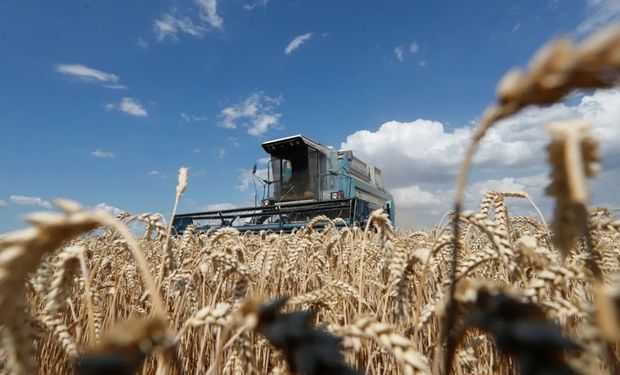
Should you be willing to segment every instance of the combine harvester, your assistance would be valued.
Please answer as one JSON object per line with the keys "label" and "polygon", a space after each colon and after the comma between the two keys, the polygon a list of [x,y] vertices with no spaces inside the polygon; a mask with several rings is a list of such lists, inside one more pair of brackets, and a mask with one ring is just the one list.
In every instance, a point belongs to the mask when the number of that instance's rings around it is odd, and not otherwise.
{"label": "combine harvester", "polygon": [[182,233],[188,225],[194,224],[198,232],[223,227],[233,227],[241,231],[258,231],[263,230],[286,231],[305,226],[314,216],[323,215],[332,219],[340,218],[339,225],[364,225],[374,209],[383,208],[393,224],[395,215],[393,197],[383,188],[380,170],[356,158],[350,150],[333,150],[302,135],[296,135],[263,143],[262,147],[270,156],[267,171],[267,180],[257,176],[255,164],[252,173],[254,181],[258,181],[263,187],[262,200],[255,199],[255,207],[250,207],[181,214],[176,215],[173,220],[173,226],[177,234]]}

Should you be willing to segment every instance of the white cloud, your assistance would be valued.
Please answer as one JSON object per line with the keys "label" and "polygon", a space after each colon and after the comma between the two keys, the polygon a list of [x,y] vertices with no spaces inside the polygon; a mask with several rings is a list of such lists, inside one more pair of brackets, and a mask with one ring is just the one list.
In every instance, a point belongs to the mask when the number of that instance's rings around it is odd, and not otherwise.
{"label": "white cloud", "polygon": [[247,132],[251,135],[258,136],[267,132],[270,128],[279,126],[279,120],[282,114],[275,112],[275,108],[282,102],[282,98],[276,98],[270,97],[261,92],[255,92],[242,102],[238,104],[224,108],[220,114],[221,124],[224,128],[233,129],[237,128],[241,120],[243,126],[248,128]]}
{"label": "white cloud", "polygon": [[[430,184],[428,191],[415,184],[405,187],[390,190],[396,203],[397,225],[414,226],[418,225],[427,226],[437,223],[442,215],[452,208],[452,202],[454,195],[453,182],[442,184]],[[467,207],[475,210],[486,193],[492,191],[526,191],[534,201],[542,201],[544,188],[549,181],[544,173],[520,178],[508,177],[500,179],[493,179],[479,180],[468,186],[465,194]],[[511,213],[533,215],[534,213],[528,201],[518,199],[510,200]]]}
{"label": "white cloud", "polygon": [[141,105],[137,100],[130,98],[126,97],[121,100],[119,107],[120,111],[124,112],[133,116],[141,117],[145,117],[149,114],[147,112]]}
{"label": "white cloud", "polygon": [[515,25],[512,30],[512,32],[515,32],[519,30],[521,26],[521,22],[519,22],[516,24]]}
{"label": "white cloud", "polygon": [[251,135],[258,136],[267,132],[270,128],[278,125],[280,114],[276,114],[272,115],[263,115],[255,122],[253,126],[248,129],[248,133]]}
{"label": "white cloud", "polygon": [[[401,45],[394,48],[394,54],[397,59],[402,63],[405,59],[405,49],[406,47]],[[414,41],[407,47],[408,51],[412,54],[416,54],[419,50],[419,45]]]}
{"label": "white cloud", "polygon": [[[241,170],[238,176],[238,184],[234,187],[239,191],[243,192],[249,190],[249,188],[254,186],[254,179],[251,168],[250,170]],[[265,168],[257,168],[256,172],[256,176],[264,180],[268,180],[268,170],[265,166]],[[257,188],[260,193],[260,184],[257,183]]]}
{"label": "white cloud", "polygon": [[138,37],[136,41],[136,43],[139,47],[143,49],[147,49],[149,47],[149,43],[144,39],[142,37]]}
{"label": "white cloud", "polygon": [[218,0],[194,0],[200,9],[200,15],[201,19],[208,23],[212,28],[218,29],[223,27],[223,19],[218,15],[217,10]]}
{"label": "white cloud", "polygon": [[129,89],[129,87],[125,85],[117,84],[113,84],[111,85],[103,85],[103,87],[116,90],[125,90]]}
{"label": "white cloud", "polygon": [[577,28],[577,33],[582,34],[593,32],[620,20],[620,1],[616,0],[586,0],[586,7],[587,17]]}
{"label": "white cloud", "polygon": [[[341,148],[354,150],[354,153],[364,159],[371,159],[383,170],[385,178],[391,182],[393,187],[401,187],[409,184],[410,180],[408,173],[414,174],[419,178],[431,179],[445,181],[453,178],[458,164],[459,156],[463,153],[465,145],[471,134],[471,128],[462,128],[449,131],[440,122],[419,119],[408,123],[393,121],[385,123],[375,132],[363,130],[348,136]],[[407,170],[408,174],[403,174],[403,170]]]}
{"label": "white cloud", "polygon": [[160,171],[156,170],[152,170],[147,173],[148,176],[158,176],[160,175]]}
{"label": "white cloud", "polygon": [[192,169],[190,171],[190,177],[200,177],[206,175],[207,171],[203,169],[200,170]]}
{"label": "white cloud", "polygon": [[193,151],[193,153],[200,153],[201,149],[199,148],[195,148]]}
{"label": "white cloud", "polygon": [[483,197],[487,193],[493,191],[522,191],[525,189],[526,185],[520,182],[520,180],[512,177],[508,177],[501,179],[492,179],[480,181],[474,183],[468,188],[469,192],[479,198]]}
{"label": "white cloud", "polygon": [[5,207],[9,206],[8,205],[8,203],[6,201],[2,200],[0,200],[0,208]]}
{"label": "white cloud", "polygon": [[[467,193],[468,208],[475,208],[486,190],[525,190],[536,201],[548,210],[551,206],[550,200],[544,197],[543,192],[547,182],[547,172],[545,147],[549,138],[544,129],[545,125],[556,121],[584,118],[593,123],[593,133],[601,142],[603,174],[592,184],[593,201],[620,205],[620,189],[613,179],[620,179],[620,128],[618,124],[620,117],[620,90],[607,90],[585,95],[572,104],[562,103],[545,108],[530,108],[515,116],[503,121],[491,130],[481,144],[476,155]],[[454,194],[453,188],[457,171],[472,133],[472,125],[450,128],[437,121],[419,119],[411,122],[390,121],[383,124],[375,131],[362,130],[349,135],[340,148],[353,150],[356,156],[377,166],[382,170],[384,183],[393,193],[397,202],[396,210],[403,220],[398,224],[433,224],[444,211],[451,205]]]}
{"label": "white cloud", "polygon": [[56,71],[62,74],[68,75],[87,81],[95,81],[99,82],[104,83],[110,82],[115,83],[119,80],[119,76],[109,73],[108,73],[79,64],[57,64],[56,67]]}
{"label": "white cloud", "polygon": [[104,106],[105,109],[109,111],[110,110],[116,109],[123,112],[133,116],[140,117],[144,117],[148,116],[148,112],[144,109],[139,101],[135,99],[127,97],[125,97],[117,104],[113,103],[109,103]]}
{"label": "white cloud", "polygon": [[293,39],[287,46],[284,51],[286,55],[289,55],[294,51],[299,48],[302,44],[311,39],[313,33],[309,32],[298,36]]}
{"label": "white cloud", "polygon": [[154,21],[154,28],[156,39],[160,42],[167,39],[174,40],[178,39],[177,34],[181,32],[196,37],[202,37],[207,32],[207,28],[201,25],[194,24],[192,20],[188,17],[183,17],[167,13],[162,16],[161,19]]}
{"label": "white cloud", "polygon": [[255,8],[262,7],[266,7],[270,0],[251,0],[244,4],[243,7],[246,10],[254,10]]}
{"label": "white cloud", "polygon": [[439,196],[435,193],[423,190],[417,185],[410,185],[412,186],[394,189],[390,192],[393,194],[395,201],[399,203],[398,208],[426,208],[442,206],[446,205],[446,201],[445,197]]}
{"label": "white cloud", "polygon": [[186,16],[179,13],[178,9],[174,8],[169,12],[164,14],[160,19],[154,21],[153,27],[157,41],[161,42],[168,39],[174,41],[178,40],[178,34],[183,33],[194,37],[201,38],[209,31],[215,29],[222,29],[224,23],[223,19],[218,13],[218,0],[194,0],[194,3],[197,8],[198,16]]}
{"label": "white cloud", "polygon": [[224,203],[219,203],[209,204],[205,207],[206,211],[212,211],[225,210],[237,208],[237,205],[231,203],[223,202]]}
{"label": "white cloud", "polygon": [[250,170],[243,170],[238,176],[238,181],[239,183],[234,187],[239,191],[247,191],[250,186],[253,186],[253,178],[252,171]]}
{"label": "white cloud", "polygon": [[620,211],[620,205],[617,198],[620,197],[620,184],[617,183],[620,181],[620,168],[616,167],[611,167],[602,171],[597,178],[590,183],[593,193],[591,202],[593,206],[603,206]]}
{"label": "white cloud", "polygon": [[13,204],[23,206],[37,206],[49,209],[53,208],[52,207],[50,202],[39,197],[35,197],[19,195],[10,195],[10,202]]}
{"label": "white cloud", "polygon": [[394,49],[394,53],[398,60],[402,62],[403,60],[404,62],[404,48],[403,46],[399,46]]}
{"label": "white cloud", "polygon": [[116,75],[92,68],[86,66],[81,64],[59,64],[55,66],[56,72],[78,79],[85,82],[98,83],[103,85],[104,87],[112,89],[127,89],[127,86],[119,84],[117,82],[121,79]]}
{"label": "white cloud", "polygon": [[233,144],[233,146],[238,147],[240,146],[240,144],[237,138],[230,136],[232,137],[228,137],[227,140]]}
{"label": "white cloud", "polygon": [[218,159],[222,159],[225,155],[226,154],[226,150],[223,148],[219,148],[217,149],[216,150],[216,155]]}
{"label": "white cloud", "polygon": [[180,115],[182,121],[187,122],[202,122],[207,121],[208,117],[206,116],[201,116],[184,113],[182,112]]}
{"label": "white cloud", "polygon": [[93,151],[89,154],[97,158],[111,158],[115,157],[115,154],[111,152],[100,150],[102,149],[98,149]]}
{"label": "white cloud", "polygon": [[[543,126],[555,121],[579,118],[590,119],[596,126],[593,131],[602,141],[603,151],[620,153],[620,129],[614,124],[620,116],[620,90],[598,91],[583,97],[577,105],[558,104],[545,108],[528,108],[518,115],[503,121],[492,129],[479,147],[474,164],[489,171],[507,168],[527,168],[540,159],[548,137]],[[472,133],[471,125],[449,129],[441,122],[419,119],[412,122],[404,122],[392,121],[385,123],[375,132],[363,130],[350,135],[341,147],[355,150],[365,157],[372,157],[393,181],[400,185],[403,178],[401,170],[407,169],[418,177],[431,178],[435,181],[453,178]]]}
{"label": "white cloud", "polygon": [[[239,208],[240,206],[236,204],[225,202],[220,203],[215,203],[202,206],[198,206],[200,211],[214,211],[229,210]],[[237,218],[233,221],[233,225],[243,225],[247,219]],[[242,207],[246,207],[252,205],[249,201],[247,204],[242,204],[241,208]]]}
{"label": "white cloud", "polygon": [[103,210],[107,212],[111,215],[116,216],[120,213],[124,211],[116,207],[112,206],[109,205],[104,202],[94,205],[94,209]]}

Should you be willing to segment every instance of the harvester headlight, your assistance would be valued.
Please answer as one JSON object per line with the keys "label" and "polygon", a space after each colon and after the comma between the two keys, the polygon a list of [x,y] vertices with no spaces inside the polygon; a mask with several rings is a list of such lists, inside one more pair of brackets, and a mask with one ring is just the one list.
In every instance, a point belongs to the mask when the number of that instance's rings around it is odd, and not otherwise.
{"label": "harvester headlight", "polygon": [[261,206],[269,206],[271,203],[272,202],[268,199],[264,199],[262,200],[261,201]]}
{"label": "harvester headlight", "polygon": [[330,197],[333,200],[340,199],[344,199],[344,192],[342,191],[339,191],[335,192],[331,192]]}

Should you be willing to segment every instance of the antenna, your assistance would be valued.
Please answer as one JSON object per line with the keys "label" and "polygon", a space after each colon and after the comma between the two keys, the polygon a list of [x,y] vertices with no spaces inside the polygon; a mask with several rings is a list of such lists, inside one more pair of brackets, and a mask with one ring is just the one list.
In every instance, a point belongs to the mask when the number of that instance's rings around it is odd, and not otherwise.
{"label": "antenna", "polygon": [[[274,181],[269,180],[269,177],[271,173],[270,167],[270,163],[268,163],[267,166],[267,180],[264,179],[255,173],[257,173],[257,164],[254,164],[252,171],[253,182],[255,191],[255,196],[257,196],[256,183],[256,179],[263,187],[263,198],[261,199],[264,199],[269,195],[270,191],[270,186]],[[267,195],[265,195],[265,192],[267,192]]]}
{"label": "antenna", "polygon": [[257,203],[257,195],[256,180],[255,180],[257,168],[257,164],[256,163],[253,165],[252,172],[252,180],[254,188],[255,194],[254,193],[255,203],[255,208],[258,204]]}
{"label": "antenna", "polygon": [[[270,160],[267,164],[267,179],[268,181],[272,181],[271,171],[270,166],[271,166],[271,162]],[[267,186],[267,196],[270,196],[270,187],[271,183],[268,183]]]}

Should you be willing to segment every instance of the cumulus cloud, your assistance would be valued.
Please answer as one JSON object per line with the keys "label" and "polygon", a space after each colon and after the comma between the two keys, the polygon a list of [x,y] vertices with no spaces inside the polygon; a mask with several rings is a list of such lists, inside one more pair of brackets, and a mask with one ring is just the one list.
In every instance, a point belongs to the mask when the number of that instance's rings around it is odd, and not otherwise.
{"label": "cumulus cloud", "polygon": [[92,151],[90,154],[93,156],[97,158],[111,158],[115,157],[115,154],[111,152],[107,151],[104,151],[100,149],[99,149]]}
{"label": "cumulus cloud", "polygon": [[94,206],[94,209],[103,210],[109,213],[109,214],[113,216],[116,216],[124,210],[120,210],[122,209],[112,206],[111,206],[104,202],[101,202]]}
{"label": "cumulus cloud", "polygon": [[[235,204],[226,202],[221,202],[223,203],[218,203],[208,204],[199,208],[200,211],[215,211],[228,210],[232,209],[239,208],[239,206]],[[242,225],[246,219],[237,218],[233,221],[233,225]],[[217,223],[212,223],[218,225],[219,225],[219,219]],[[246,204],[242,206],[247,206],[251,204]]]}
{"label": "cumulus cloud", "polygon": [[270,0],[251,0],[253,1],[248,1],[247,3],[243,5],[243,9],[248,10],[253,10],[259,7],[266,7]]}
{"label": "cumulus cloud", "polygon": [[[611,181],[620,175],[620,128],[617,123],[620,118],[620,90],[596,91],[581,97],[574,104],[561,103],[545,108],[530,108],[515,116],[503,121],[491,130],[481,144],[476,155],[467,193],[468,203],[473,209],[487,190],[526,190],[534,199],[543,200],[542,206],[549,208],[551,203],[543,194],[544,188],[548,184],[545,147],[549,138],[543,127],[549,123],[570,119],[588,119],[593,125],[593,133],[601,141],[603,174],[592,184],[594,201],[611,203],[616,206],[620,205],[620,189]],[[472,125],[452,128],[436,121],[420,119],[410,122],[389,121],[383,124],[375,131],[362,130],[349,135],[341,145],[341,149],[352,149],[356,156],[377,166],[382,169],[384,183],[392,192],[397,202],[397,213],[406,219],[404,224],[420,223],[431,224],[448,208],[454,195],[453,186],[458,169],[473,130]]]}
{"label": "cumulus cloud", "polygon": [[616,167],[614,168],[604,169],[595,180],[591,181],[590,185],[593,192],[592,201],[592,206],[602,206],[618,210],[620,206],[618,199],[620,196],[620,184],[617,183],[620,181],[620,168]]}
{"label": "cumulus cloud", "polygon": [[20,195],[10,195],[10,202],[15,205],[24,206],[37,206],[49,209],[53,208],[52,207],[50,202],[39,197],[26,196]]}
{"label": "cumulus cloud", "polygon": [[232,137],[228,137],[227,140],[233,144],[233,146],[238,147],[240,146],[240,144],[237,138],[230,136]]}
{"label": "cumulus cloud", "polygon": [[170,40],[174,41],[178,40],[178,34],[186,34],[194,37],[201,38],[210,30],[223,28],[223,19],[218,13],[218,0],[194,0],[194,4],[197,9],[198,16],[192,15],[189,16],[181,14],[178,9],[174,8],[169,12],[165,13],[158,19],[154,21],[153,28],[157,41],[161,42],[166,40]]}
{"label": "cumulus cloud", "polygon": [[261,92],[255,92],[243,101],[235,105],[224,108],[220,114],[221,124],[224,128],[235,129],[240,125],[246,127],[248,134],[256,136],[264,134],[271,128],[279,126],[279,120],[282,114],[275,112],[276,107],[282,102],[282,98],[278,98],[270,97]]}
{"label": "cumulus cloud", "polygon": [[180,115],[182,121],[187,122],[203,122],[208,120],[208,117],[206,116],[201,116],[190,114],[189,114],[182,112]]}
{"label": "cumulus cloud", "polygon": [[148,112],[144,108],[139,101],[133,98],[128,97],[124,97],[119,103],[107,103],[104,107],[107,111],[115,109],[133,116],[140,117],[148,117]]}
{"label": "cumulus cloud", "polygon": [[590,33],[620,20],[620,1],[616,0],[586,0],[586,10],[587,16],[577,28],[577,33],[582,34]]}
{"label": "cumulus cloud", "polygon": [[148,113],[136,99],[125,97],[121,101],[119,105],[119,110],[130,115],[140,117],[144,117],[148,116]]}
{"label": "cumulus cloud", "polygon": [[2,200],[0,200],[0,208],[8,206],[8,203],[6,201]]}
{"label": "cumulus cloud", "polygon": [[205,207],[206,211],[226,210],[231,209],[237,208],[237,205],[231,203],[223,202],[224,203],[219,203],[209,204]]}
{"label": "cumulus cloud", "polygon": [[143,49],[147,49],[149,47],[149,43],[144,39],[142,37],[138,37],[136,40],[136,44],[141,48]]}
{"label": "cumulus cloud", "polygon": [[441,207],[446,205],[446,199],[436,193],[422,190],[418,185],[413,185],[394,189],[390,192],[393,194],[395,200],[400,203],[398,208],[432,208]]}
{"label": "cumulus cloud", "polygon": [[293,39],[287,46],[284,51],[286,55],[289,55],[294,51],[299,48],[302,44],[311,39],[313,33],[309,32],[298,36]]}
{"label": "cumulus cloud", "polygon": [[201,25],[194,24],[194,22],[188,17],[184,17],[169,13],[165,13],[160,19],[154,21],[154,28],[156,39],[160,42],[167,39],[174,40],[178,39],[177,33],[184,33],[196,37],[202,37],[207,32],[207,28]]}
{"label": "cumulus cloud", "polygon": [[114,89],[125,89],[128,87],[118,83],[120,79],[117,75],[92,68],[86,66],[81,64],[59,64],[55,66],[56,72],[85,82],[98,83],[107,88]]}
{"label": "cumulus cloud", "polygon": [[146,117],[148,114],[146,110],[142,106],[139,101],[132,98],[125,97],[121,101],[119,105],[119,110],[133,116],[142,117]]}
{"label": "cumulus cloud", "polygon": [[[341,148],[354,150],[354,153],[363,159],[372,159],[377,165],[383,169],[385,178],[389,180],[393,187],[403,187],[410,183],[409,173],[433,182],[451,180],[455,173],[459,162],[458,155],[462,154],[471,133],[471,129],[463,128],[447,130],[441,122],[419,119],[412,122],[404,122],[392,121],[382,124],[378,130],[374,132],[366,130],[358,131],[347,137]],[[502,147],[497,147],[499,151],[503,151]]]}
{"label": "cumulus cloud", "polygon": [[116,83],[120,78],[116,75],[91,68],[84,65],[78,64],[59,64],[55,66],[57,72],[87,81],[94,81],[104,83]]}
{"label": "cumulus cloud", "polygon": [[402,46],[397,46],[399,47],[395,47],[394,52],[395,55],[398,60],[402,62],[403,60],[404,62],[404,47]]}
{"label": "cumulus cloud", "polygon": [[127,90],[129,87],[125,85],[118,84],[115,84],[111,85],[104,85],[102,86],[110,89],[119,90]]}
{"label": "cumulus cloud", "polygon": [[406,56],[405,55],[407,49],[411,54],[415,54],[419,52],[419,45],[414,41],[407,47],[408,46],[401,45],[394,48],[394,54],[397,59],[401,62],[405,61]]}
{"label": "cumulus cloud", "polygon": [[[453,182],[442,184],[429,184],[421,182],[428,190],[423,189],[416,185],[390,190],[396,202],[397,225],[406,227],[421,226],[427,227],[438,223],[443,215],[453,208],[454,189]],[[479,203],[486,193],[493,191],[515,191],[528,193],[531,199],[544,209],[548,217],[552,203],[550,199],[544,195],[544,188],[549,182],[546,172],[535,175],[522,177],[507,177],[499,179],[485,179],[477,180],[468,185],[465,194],[465,203],[466,209],[478,209]],[[514,198],[507,201],[510,214],[534,216],[538,214],[528,200]],[[485,177],[478,174],[477,178]],[[508,169],[505,173],[511,173]]]}
{"label": "cumulus cloud", "polygon": [[[250,188],[254,186],[254,179],[251,168],[250,170],[240,170],[238,177],[238,184],[234,187],[239,191],[244,192],[249,190]],[[263,168],[257,168],[256,172],[256,176],[263,180],[268,180],[268,171],[267,166]]]}
{"label": "cumulus cloud", "polygon": [[213,28],[223,28],[223,20],[218,14],[217,10],[218,0],[194,0],[200,9],[200,18],[209,24]]}
{"label": "cumulus cloud", "polygon": [[[620,153],[620,129],[615,125],[620,115],[620,90],[598,91],[599,92],[582,97],[576,105],[560,103],[547,108],[530,108],[513,117],[503,121],[490,131],[479,147],[475,160],[475,165],[488,171],[503,170],[508,167],[527,170],[532,165],[544,158],[543,150],[548,138],[543,126],[552,122],[578,118],[586,118],[596,125],[592,131],[602,140],[602,148],[605,153]],[[449,129],[441,122],[420,119],[410,122],[392,121],[382,124],[377,131],[362,130],[352,133],[340,147],[354,150],[364,157],[371,157],[385,169],[386,175],[399,186],[409,182],[400,178],[403,170],[408,170],[416,176],[434,181],[443,181],[454,177],[472,133],[473,127],[466,126]]]}

